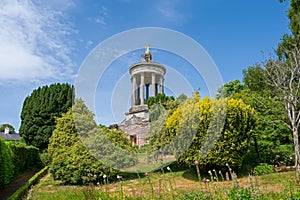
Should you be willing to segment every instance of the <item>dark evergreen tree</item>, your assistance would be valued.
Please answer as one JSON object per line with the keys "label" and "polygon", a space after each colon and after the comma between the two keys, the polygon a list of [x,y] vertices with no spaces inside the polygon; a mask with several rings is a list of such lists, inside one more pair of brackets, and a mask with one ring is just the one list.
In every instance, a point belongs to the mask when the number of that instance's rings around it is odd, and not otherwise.
{"label": "dark evergreen tree", "polygon": [[74,87],[66,83],[64,84],[57,83],[49,86],[40,87],[32,92],[30,96],[26,97],[24,101],[22,110],[21,115],[21,125],[19,130],[21,137],[23,137],[26,143],[37,147],[43,150],[47,148],[50,138],[55,127],[55,118],[61,116],[61,114],[67,112],[68,108],[72,107],[72,102],[74,90]]}

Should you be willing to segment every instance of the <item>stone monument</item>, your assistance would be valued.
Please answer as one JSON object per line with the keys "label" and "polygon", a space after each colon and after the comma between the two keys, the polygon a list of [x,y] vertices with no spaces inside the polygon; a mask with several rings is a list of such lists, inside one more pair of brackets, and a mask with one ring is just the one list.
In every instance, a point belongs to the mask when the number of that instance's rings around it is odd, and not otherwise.
{"label": "stone monument", "polygon": [[150,52],[150,46],[146,44],[145,54],[141,55],[143,59],[142,61],[131,65],[129,68],[129,71],[131,78],[132,89],[131,94],[131,107],[127,113],[125,113],[126,117],[118,126],[118,129],[123,130],[132,144],[138,146],[142,146],[147,143],[146,136],[149,129],[149,119],[147,101],[151,96],[155,96],[159,93],[164,93],[164,76],[166,72],[166,68],[162,65],[158,63],[152,61],[152,56]]}

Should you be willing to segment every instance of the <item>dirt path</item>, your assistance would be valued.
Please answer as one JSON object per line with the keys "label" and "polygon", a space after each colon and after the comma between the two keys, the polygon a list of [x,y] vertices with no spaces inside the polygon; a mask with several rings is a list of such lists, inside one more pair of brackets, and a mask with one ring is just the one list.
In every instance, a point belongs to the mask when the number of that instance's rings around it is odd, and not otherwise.
{"label": "dirt path", "polygon": [[9,197],[23,185],[36,173],[39,171],[37,170],[33,171],[27,172],[23,174],[11,181],[11,183],[2,190],[0,190],[0,200],[5,200]]}

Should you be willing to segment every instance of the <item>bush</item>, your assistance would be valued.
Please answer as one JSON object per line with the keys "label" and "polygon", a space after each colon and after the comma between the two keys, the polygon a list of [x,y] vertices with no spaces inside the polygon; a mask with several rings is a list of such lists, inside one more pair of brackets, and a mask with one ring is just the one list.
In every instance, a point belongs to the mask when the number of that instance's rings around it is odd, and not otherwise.
{"label": "bush", "polygon": [[15,175],[17,175],[23,172],[28,170],[32,170],[41,166],[41,163],[39,157],[39,149],[35,147],[31,146],[26,146],[22,144],[14,143],[10,143],[9,145],[14,155],[14,158],[13,163],[15,167],[14,169]]}
{"label": "bush", "polygon": [[14,158],[13,153],[9,145],[3,140],[5,139],[0,138],[0,189],[2,188],[9,183],[14,176],[14,166],[13,162]]}
{"label": "bush", "polygon": [[45,166],[46,166],[50,165],[51,161],[51,158],[47,151],[40,153],[40,157],[41,163]]}
{"label": "bush", "polygon": [[256,122],[256,114],[253,108],[245,104],[241,100],[231,99],[211,99],[206,97],[201,100],[199,95],[195,94],[193,98],[187,99],[181,107],[180,105],[174,113],[166,120],[166,130],[164,134],[161,138],[166,137],[169,142],[174,141],[174,148],[170,145],[179,162],[191,166],[198,160],[201,165],[201,169],[206,171],[212,168],[219,169],[227,163],[233,168],[239,168],[242,164],[242,157],[247,151],[251,135]]}
{"label": "bush", "polygon": [[275,166],[275,165],[280,166],[293,166],[295,163],[294,156],[294,152],[293,145],[281,145],[276,148],[277,149],[272,149],[272,150],[262,155],[262,162]]}
{"label": "bush", "polygon": [[25,171],[32,170],[32,169],[40,167],[39,152],[39,151],[36,147],[28,146],[23,145],[25,144],[20,144],[13,142],[8,142],[3,140],[5,139],[0,138],[0,188],[1,188],[8,184],[13,178],[14,177],[20,174]]}
{"label": "bush", "polygon": [[80,184],[78,185],[92,183],[103,182],[103,178],[104,172],[108,177],[111,172],[110,170],[105,168],[100,162],[91,156],[89,154],[84,148],[83,146],[79,145],[75,145],[66,149],[61,151],[59,155],[54,157],[50,166],[50,171],[52,174],[54,179],[63,181],[66,184]]}
{"label": "bush", "polygon": [[[82,184],[102,182],[104,173],[108,177],[113,175],[115,171],[105,166],[90,153],[82,141],[86,140],[90,141],[92,146],[95,142],[98,146],[101,141],[95,139],[97,140],[89,140],[89,134],[98,135],[98,129],[99,129],[93,119],[93,115],[84,104],[82,100],[77,100],[73,108],[59,118],[56,119],[56,127],[50,139],[50,142],[48,148],[48,152],[51,160],[50,171],[55,180],[60,180],[66,184]],[[74,117],[77,117],[78,122],[75,127]],[[79,136],[79,131],[87,136]],[[99,154],[103,151],[99,150]]]}
{"label": "bush", "polygon": [[273,165],[261,164],[263,165],[259,165],[254,168],[254,172],[257,176],[258,175],[266,174],[274,172],[274,167]]}

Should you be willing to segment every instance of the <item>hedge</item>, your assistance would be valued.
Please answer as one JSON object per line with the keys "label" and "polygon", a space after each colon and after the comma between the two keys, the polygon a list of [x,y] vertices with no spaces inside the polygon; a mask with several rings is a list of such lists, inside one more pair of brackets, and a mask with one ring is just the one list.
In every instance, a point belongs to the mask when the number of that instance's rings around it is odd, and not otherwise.
{"label": "hedge", "polygon": [[14,162],[15,170],[14,168],[15,175],[17,175],[23,172],[28,170],[32,170],[41,166],[41,162],[39,156],[39,149],[35,147],[31,146],[27,146],[20,144],[10,143],[10,147],[14,155]]}
{"label": "hedge", "polygon": [[48,165],[38,172],[31,178],[20,188],[11,196],[7,199],[10,200],[17,200],[21,199],[21,197],[25,195],[25,194],[29,189],[32,185],[36,184],[48,171]]}
{"label": "hedge", "polygon": [[9,183],[14,176],[14,160],[13,153],[10,147],[4,140],[5,139],[0,138],[0,189],[2,188]]}
{"label": "hedge", "polygon": [[41,163],[39,157],[39,149],[35,147],[31,146],[26,146],[23,144],[14,143],[3,140],[5,139],[0,138],[0,189],[1,189],[5,186],[16,176],[26,171],[41,167]]}

